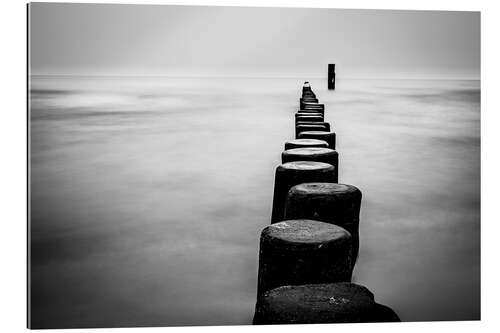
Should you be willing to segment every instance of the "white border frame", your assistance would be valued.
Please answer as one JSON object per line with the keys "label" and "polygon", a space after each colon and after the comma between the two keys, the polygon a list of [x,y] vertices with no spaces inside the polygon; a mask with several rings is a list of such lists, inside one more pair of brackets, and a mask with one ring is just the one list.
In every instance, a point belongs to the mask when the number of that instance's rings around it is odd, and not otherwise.
{"label": "white border frame", "polygon": [[[498,2],[483,0],[470,1],[454,0],[431,0],[409,1],[379,0],[375,1],[363,0],[338,1],[318,0],[183,0],[171,1],[145,1],[152,4],[214,5],[292,7],[431,10],[456,10],[481,11],[481,206],[482,261],[481,274],[481,314],[482,320],[475,322],[440,322],[389,324],[366,324],[332,325],[262,327],[246,326],[155,328],[133,328],[120,330],[138,332],[148,331],[191,332],[209,331],[216,332],[261,332],[265,331],[282,332],[299,332],[310,329],[320,332],[335,330],[354,332],[412,332],[452,330],[456,333],[480,330],[489,331],[500,331],[497,309],[500,296],[498,283],[500,279],[498,264],[500,225],[496,209],[497,203],[495,192],[499,187],[500,160],[498,154],[500,109],[497,97],[500,73],[498,63],[500,59],[499,46],[500,19]],[[0,191],[2,235],[0,257],[2,263],[0,312],[1,316],[0,325],[5,332],[17,332],[26,330],[26,237],[27,233],[26,216],[27,209],[26,136],[27,125],[26,74],[26,5],[23,1],[5,0],[1,2],[0,39],[2,47],[0,64],[2,101],[0,109],[1,119],[0,141],[2,154]],[[143,3],[138,1],[93,1],[78,1],[78,2],[135,3]],[[116,329],[99,329],[99,332],[116,332]],[[77,332],[90,332],[95,331],[85,329]],[[72,2],[68,1],[51,1],[56,2]]]}

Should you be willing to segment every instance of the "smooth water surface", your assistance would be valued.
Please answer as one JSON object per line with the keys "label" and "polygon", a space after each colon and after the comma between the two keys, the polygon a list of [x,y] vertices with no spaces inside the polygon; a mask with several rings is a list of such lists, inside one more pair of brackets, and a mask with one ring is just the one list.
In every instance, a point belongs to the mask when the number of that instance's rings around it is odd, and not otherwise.
{"label": "smooth water surface", "polygon": [[[285,140],[294,137],[293,113],[297,110],[303,79],[223,79],[108,77],[31,77],[31,260],[32,327],[82,327],[250,324],[254,311],[260,230],[270,222],[274,174]],[[319,100],[326,105],[326,119],[337,134],[341,182],[358,186],[363,194],[360,231],[360,255],[353,280],[370,288],[378,301],[394,308],[403,321],[480,319],[480,81],[408,80],[338,80],[336,91],[326,91],[326,80],[310,80]]]}

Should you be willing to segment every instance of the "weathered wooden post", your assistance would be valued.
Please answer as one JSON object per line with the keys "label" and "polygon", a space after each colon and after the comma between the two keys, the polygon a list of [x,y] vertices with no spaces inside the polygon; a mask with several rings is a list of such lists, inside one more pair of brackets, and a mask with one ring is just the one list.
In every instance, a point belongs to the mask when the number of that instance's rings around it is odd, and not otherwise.
{"label": "weathered wooden post", "polygon": [[313,161],[326,163],[331,164],[334,168],[334,183],[338,183],[338,165],[339,163],[338,154],[335,150],[327,148],[310,147],[306,148],[298,148],[282,151],[282,163],[285,163],[295,161]]}
{"label": "weathered wooden post", "polygon": [[307,97],[300,98],[299,101],[299,105],[302,110],[304,103],[319,103],[319,100],[317,98],[311,97],[305,96]]}
{"label": "weathered wooden post", "polygon": [[305,112],[296,112],[295,114],[295,118],[302,117],[321,117],[323,120],[324,118],[324,113],[318,112],[311,112],[307,111]]}
{"label": "weathered wooden post", "polygon": [[319,113],[320,115],[324,117],[324,110],[320,109],[315,110],[305,109],[300,109],[296,112],[302,114],[308,113],[309,114],[315,114]]}
{"label": "weathered wooden post", "polygon": [[264,292],[280,286],[316,283],[325,283],[351,281],[351,235],[343,228],[332,224],[311,220],[287,220],[264,227],[262,231],[260,241],[259,261],[257,294],[261,296]]}
{"label": "weathered wooden post", "polygon": [[330,130],[330,125],[328,122],[318,121],[313,121],[300,119],[300,121],[297,121],[296,119],[296,126],[301,125],[317,125],[324,126],[327,132],[328,131]]}
{"label": "weathered wooden post", "polygon": [[356,187],[351,185],[330,183],[303,183],[292,187],[288,193],[285,206],[284,219],[313,219],[341,226],[351,233],[353,244],[353,249],[352,262],[353,268],[358,256],[359,248],[359,218],[362,195],[361,191]]}
{"label": "weathered wooden post", "polygon": [[328,89],[330,90],[334,90],[335,88],[335,81],[336,77],[335,70],[335,64],[329,64],[328,67]]}
{"label": "weathered wooden post", "polygon": [[308,98],[317,99],[315,93],[310,90],[311,91],[307,91],[302,94],[302,98]]}
{"label": "weathered wooden post", "polygon": [[298,161],[281,164],[276,168],[271,221],[273,223],[283,220],[284,207],[287,195],[290,188],[298,184],[310,182],[333,182],[335,175],[335,168],[329,164],[320,162],[304,161]]}
{"label": "weathered wooden post", "polygon": [[305,82],[302,91],[302,97],[309,97],[316,98],[316,96],[311,87],[309,83],[310,82]]}
{"label": "weathered wooden post", "polygon": [[318,139],[328,142],[329,146],[330,149],[334,149],[335,151],[336,143],[336,135],[334,132],[322,131],[304,131],[299,134],[297,138],[301,138]]}
{"label": "weathered wooden post", "polygon": [[298,121],[299,122],[324,122],[324,117],[320,115],[321,116],[311,115],[300,115],[295,117],[296,125]]}
{"label": "weathered wooden post", "polygon": [[296,134],[295,138],[299,138],[299,134],[302,132],[307,131],[327,131],[328,133],[330,127],[328,123],[324,123],[326,124],[303,124],[305,125],[300,124],[296,125]]}
{"label": "weathered wooden post", "polygon": [[303,96],[306,95],[312,95],[310,94],[314,95],[314,94],[311,89],[311,87],[308,81],[307,81],[305,82],[304,83],[302,88],[302,92]]}
{"label": "weathered wooden post", "polygon": [[324,111],[324,104],[314,103],[303,103],[303,110],[320,110]]}
{"label": "weathered wooden post", "polygon": [[287,150],[297,148],[308,148],[317,147],[328,148],[328,144],[327,142],[323,140],[311,139],[297,139],[293,140],[290,140],[285,142],[285,144],[284,149]]}
{"label": "weathered wooden post", "polygon": [[387,306],[376,303],[373,295],[367,288],[357,284],[345,282],[326,284],[309,284],[293,286],[282,286],[266,292],[258,299],[253,323],[257,325],[282,324],[309,324],[332,323],[356,323],[379,322],[399,322],[400,320],[397,314]]}

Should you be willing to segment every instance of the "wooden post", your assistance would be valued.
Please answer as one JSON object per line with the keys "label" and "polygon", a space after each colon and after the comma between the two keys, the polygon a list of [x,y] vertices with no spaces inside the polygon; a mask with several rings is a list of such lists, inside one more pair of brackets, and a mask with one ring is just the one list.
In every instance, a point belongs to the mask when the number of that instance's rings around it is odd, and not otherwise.
{"label": "wooden post", "polygon": [[314,95],[314,94],[311,89],[310,85],[308,81],[305,81],[302,90],[303,97],[305,95]]}
{"label": "wooden post", "polygon": [[328,144],[327,142],[323,140],[311,139],[296,139],[294,140],[290,140],[285,142],[285,144],[284,149],[287,150],[297,148],[319,147],[328,148]]}
{"label": "wooden post", "polygon": [[298,112],[296,113],[295,114],[295,119],[299,118],[300,117],[316,117],[321,118],[321,121],[324,121],[324,114],[315,112]]}
{"label": "wooden post", "polygon": [[334,132],[322,131],[304,131],[299,134],[297,138],[301,138],[318,139],[328,142],[329,146],[330,149],[334,149],[335,151],[336,143],[336,135]]}
{"label": "wooden post", "polygon": [[335,81],[336,77],[335,70],[335,64],[329,64],[328,67],[328,89],[330,90],[334,90],[335,88]]}
{"label": "wooden post", "polygon": [[326,283],[351,281],[351,265],[350,261],[351,249],[351,235],[343,228],[332,224],[311,220],[287,220],[267,226],[262,231],[260,241],[258,280],[257,294],[261,296],[264,292],[280,286],[316,283]]}
{"label": "wooden post", "polygon": [[299,117],[295,117],[295,119],[296,125],[301,122],[314,123],[314,122],[319,123],[324,123],[324,118],[321,116],[297,116]]}
{"label": "wooden post", "polygon": [[[351,233],[353,244],[353,249],[352,262],[353,268],[358,256],[359,248],[359,218],[362,195],[361,191],[356,187],[351,185],[330,183],[304,183],[292,187],[288,193],[285,206],[284,219],[312,219],[341,226]],[[289,150],[294,151],[295,149]]]}
{"label": "wooden post", "polygon": [[324,126],[326,131],[329,131],[330,129],[330,123],[316,120],[304,119],[298,119],[300,120],[296,120],[296,126],[301,125],[315,125]]}
{"label": "wooden post", "polygon": [[284,286],[273,289],[263,294],[258,300],[253,323],[257,325],[262,324],[308,324],[331,323],[355,323],[378,322],[400,322],[399,317],[393,310],[384,305],[376,303],[373,295],[367,288],[357,284],[345,282],[327,284],[309,284],[294,286]]}
{"label": "wooden post", "polygon": [[324,111],[324,104],[314,103],[303,103],[303,110],[320,110]]}
{"label": "wooden post", "polygon": [[302,113],[300,114],[307,113],[319,113],[323,116],[324,116],[324,112],[325,113],[323,109],[312,110],[310,109],[300,109],[296,112],[298,113]]}
{"label": "wooden post", "polygon": [[324,118],[324,112],[319,111],[319,112],[308,110],[298,110],[295,114],[295,116],[296,118],[302,116],[318,116]]}
{"label": "wooden post", "polygon": [[271,221],[273,223],[283,220],[284,208],[287,195],[290,188],[300,183],[313,182],[333,182],[335,174],[335,170],[333,166],[327,163],[306,161],[298,161],[281,164],[276,168]]}
{"label": "wooden post", "polygon": [[[334,150],[327,148],[309,147],[307,148],[298,148],[282,151],[282,163],[285,163],[295,161],[313,161],[327,163],[334,166],[334,178],[333,182],[338,183],[338,153]],[[311,217],[309,218],[315,219]]]}
{"label": "wooden post", "polygon": [[296,134],[295,138],[299,138],[298,136],[301,132],[308,131],[327,131],[327,133],[330,129],[329,123],[324,123],[326,124],[297,124],[296,127]]}
{"label": "wooden post", "polygon": [[306,103],[317,103],[319,102],[317,98],[311,97],[304,97],[299,99],[299,105],[302,110],[303,107],[305,102]]}

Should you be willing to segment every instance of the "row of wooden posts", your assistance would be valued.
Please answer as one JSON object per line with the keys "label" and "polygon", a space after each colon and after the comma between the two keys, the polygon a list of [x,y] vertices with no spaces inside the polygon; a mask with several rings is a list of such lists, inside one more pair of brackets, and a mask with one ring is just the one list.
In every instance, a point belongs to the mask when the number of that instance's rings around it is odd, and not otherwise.
{"label": "row of wooden posts", "polygon": [[257,301],[253,324],[264,324],[377,322],[400,321],[394,310],[376,302],[372,293],[365,287],[351,282],[352,274],[359,250],[359,217],[362,194],[355,186],[339,183],[339,158],[336,148],[336,134],[332,130],[330,124],[324,121],[325,107],[318,100],[307,81],[302,88],[302,96],[299,101],[299,110],[295,115],[295,139],[286,142],[281,157],[283,163],[276,168],[271,224],[263,229],[260,239]]}

